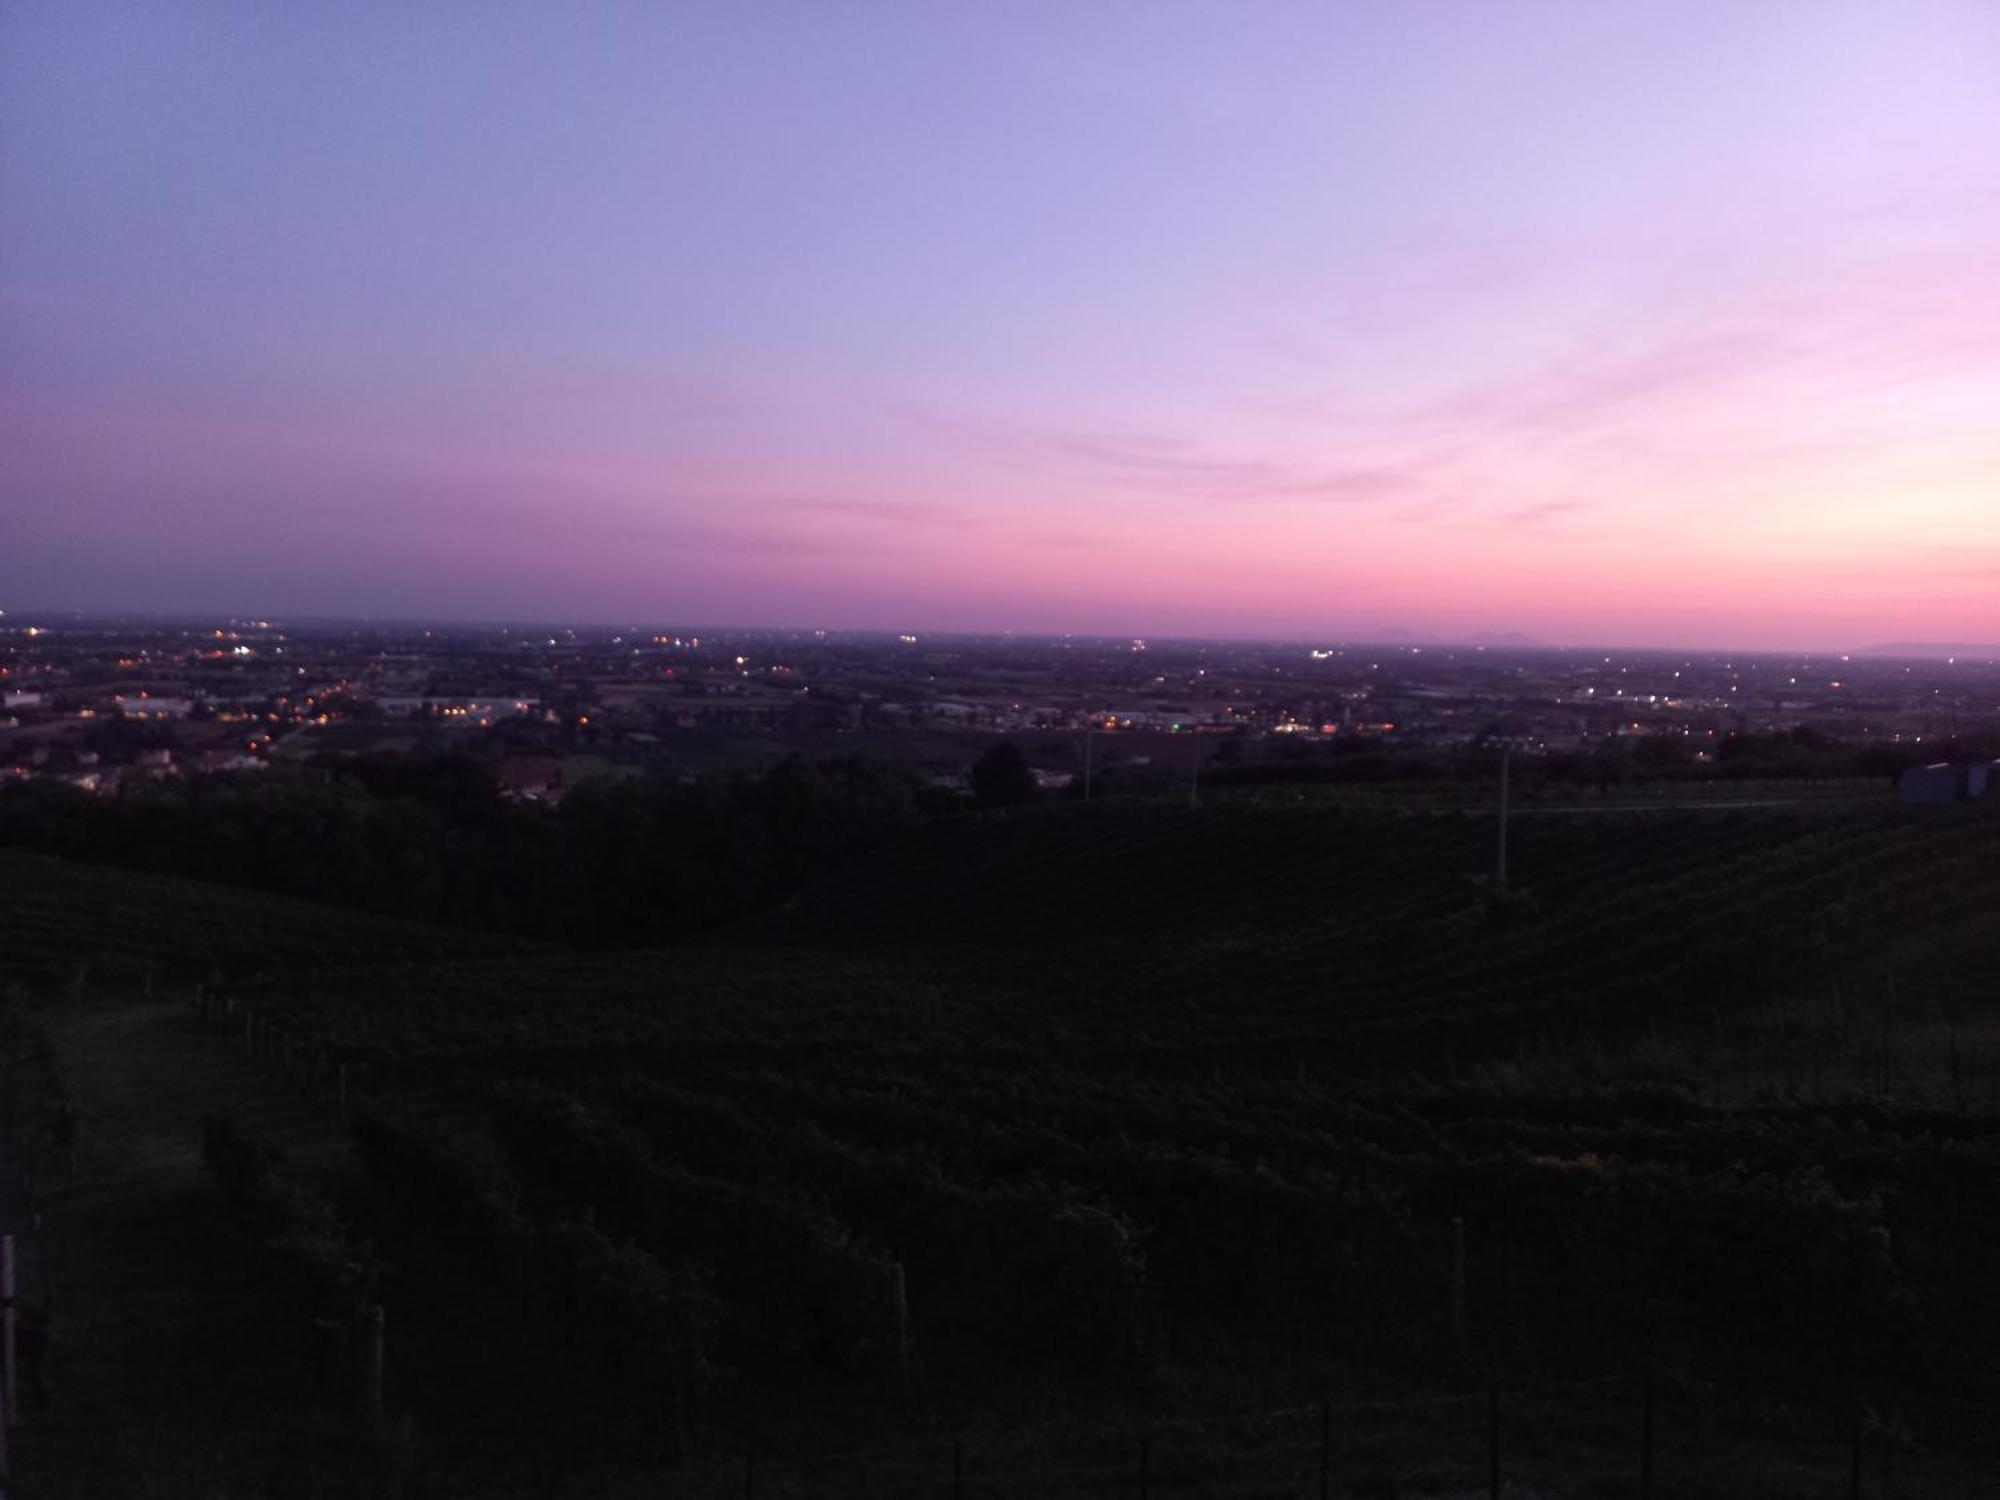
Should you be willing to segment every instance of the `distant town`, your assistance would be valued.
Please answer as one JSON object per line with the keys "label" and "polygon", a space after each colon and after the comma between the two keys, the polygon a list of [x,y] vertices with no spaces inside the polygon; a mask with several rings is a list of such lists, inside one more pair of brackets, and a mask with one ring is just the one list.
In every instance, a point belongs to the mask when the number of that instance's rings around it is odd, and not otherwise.
{"label": "distant town", "polygon": [[1989,743],[2000,734],[2000,652],[1955,657],[1912,646],[1867,653],[1794,655],[1546,648],[1509,641],[1469,645],[1344,641],[1261,642],[864,632],[302,622],[241,618],[175,621],[16,615],[0,617],[0,779],[57,778],[97,792],[137,779],[250,771],[327,754],[403,751],[474,754],[491,760],[508,795],[550,801],[588,777],[864,753],[918,764],[940,782],[956,786],[996,736],[1016,738],[1050,791],[1072,783],[1088,750],[1103,772],[1182,762],[1280,763],[1355,751],[1451,751],[1497,743],[1524,757],[1555,757],[1644,744],[1651,765],[1713,765],[1734,737],[1793,734],[1895,748],[1917,761],[1921,746]]}

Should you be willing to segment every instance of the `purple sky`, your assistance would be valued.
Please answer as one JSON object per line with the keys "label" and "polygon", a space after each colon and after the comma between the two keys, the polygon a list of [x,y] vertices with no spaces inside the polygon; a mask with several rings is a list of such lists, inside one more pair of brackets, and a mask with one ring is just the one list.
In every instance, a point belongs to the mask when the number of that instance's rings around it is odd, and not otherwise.
{"label": "purple sky", "polygon": [[999,3],[216,5],[11,1],[0,13],[0,605],[1294,636],[1519,628],[1552,641],[1842,648],[1882,639],[2000,640],[2000,4],[1889,3]]}

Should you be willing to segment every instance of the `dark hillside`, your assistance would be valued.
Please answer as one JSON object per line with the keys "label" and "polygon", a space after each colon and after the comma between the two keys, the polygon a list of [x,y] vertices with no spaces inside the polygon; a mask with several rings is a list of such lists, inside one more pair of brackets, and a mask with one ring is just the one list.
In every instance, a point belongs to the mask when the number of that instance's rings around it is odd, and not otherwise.
{"label": "dark hillside", "polygon": [[514,938],[484,936],[186,878],[147,874],[13,850],[0,850],[0,978],[22,982],[71,984],[78,979],[111,983],[175,982],[396,960],[456,958],[535,951],[536,945]]}
{"label": "dark hillside", "polygon": [[[1478,1425],[1450,1416],[1495,1384],[1508,1394],[1511,1482],[1545,1495],[1628,1494],[1638,1382],[1656,1383],[1681,1496],[1836,1493],[1860,1441],[1920,1493],[1959,1496],[1998,1460],[1977,1415],[1998,1395],[2000,1244],[2000,821],[1977,808],[1524,814],[1513,823],[1510,889],[1494,889],[1491,818],[1336,809],[1104,805],[950,820],[892,839],[768,916],[679,949],[613,954],[383,951],[382,961],[224,985],[203,1016],[217,1047],[256,1043],[272,1073],[354,1108],[360,1160],[340,1202],[344,1235],[374,1250],[408,1380],[399,1402],[431,1440],[414,1484],[544,1494],[548,1464],[637,1486],[650,1470],[691,1474],[692,1493],[742,1492],[749,1448],[778,1493],[939,1493],[938,1433],[961,1435],[1014,1490],[1079,1497],[1126,1468],[1119,1434],[1154,1432],[1157,1494],[1300,1493],[1311,1441],[1287,1422],[1329,1392],[1347,1393],[1340,1494],[1461,1494],[1479,1468]],[[1218,1413],[1266,1413],[1216,1446]],[[846,1470],[826,1457],[859,1448],[879,1467]],[[521,1349],[546,1379],[530,1390],[515,1377]]]}
{"label": "dark hillside", "polygon": [[[1462,907],[1495,871],[1497,832],[1493,812],[1408,812],[1337,806],[1220,806],[1193,813],[1172,804],[1129,802],[1054,805],[933,823],[860,857],[751,929],[760,936],[853,947],[893,944],[1091,943],[1133,935],[1184,939],[1252,926],[1274,935],[1303,926],[1418,917]],[[1919,859],[2000,838],[2000,821],[1967,813],[1947,823],[1894,808],[1774,809],[1724,808],[1519,812],[1509,829],[1509,882],[1551,919],[1635,883],[1658,888],[1703,875],[1718,889],[1762,859],[1774,875],[1788,859],[1893,858],[1902,850]]]}
{"label": "dark hillside", "polygon": [[1462,1058],[1515,1051],[1585,1020],[1599,1043],[1664,1026],[1678,1030],[1844,973],[1856,978],[1957,920],[2000,909],[2000,819],[1979,809],[1931,819],[1896,808],[1517,815],[1510,829],[1509,889],[1494,889],[1496,830],[1491,817],[1337,809],[1175,808],[1112,804],[1042,809],[935,824],[865,856],[738,937],[850,952],[888,952],[1090,1000],[1062,1010],[1123,1017],[1129,1005],[1151,1013],[1151,1041],[1167,1044],[1173,1017],[1210,1016],[1196,1046],[1346,1039],[1360,1022],[1383,1034],[1427,1034]]}

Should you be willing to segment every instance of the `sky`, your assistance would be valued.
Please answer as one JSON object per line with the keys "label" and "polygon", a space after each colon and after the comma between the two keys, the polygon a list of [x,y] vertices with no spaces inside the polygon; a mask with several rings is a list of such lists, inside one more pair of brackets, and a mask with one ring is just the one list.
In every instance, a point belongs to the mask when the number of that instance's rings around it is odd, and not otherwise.
{"label": "sky", "polygon": [[1989,0],[1817,3],[1038,0],[228,5],[12,0],[0,11],[0,607],[1350,639],[1380,630],[1522,632],[1553,643],[1840,649],[1887,640],[2000,641],[2000,14]]}

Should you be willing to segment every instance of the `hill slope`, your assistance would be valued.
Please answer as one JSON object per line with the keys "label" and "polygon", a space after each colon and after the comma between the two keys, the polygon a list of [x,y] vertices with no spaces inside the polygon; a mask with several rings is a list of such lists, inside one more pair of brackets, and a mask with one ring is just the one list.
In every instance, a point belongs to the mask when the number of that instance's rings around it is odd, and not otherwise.
{"label": "hill slope", "polygon": [[[1510,893],[1481,882],[1494,854],[1489,818],[1334,810],[1099,805],[943,822],[880,849],[765,918],[695,947],[616,955],[404,949],[228,988],[254,1011],[268,1067],[359,1105],[360,1171],[343,1201],[353,1235],[395,1268],[383,1290],[408,1358],[453,1372],[419,1417],[455,1434],[506,1482],[557,1446],[580,1463],[683,1467],[740,1490],[744,1471],[703,1459],[753,1448],[798,1493],[902,1493],[819,1461],[828,1448],[886,1447],[918,1493],[942,1488],[912,1401],[989,1458],[994,1483],[1080,1496],[1107,1471],[1105,1432],[1148,1424],[1159,1494],[1298,1493],[1306,1483],[1299,1442],[1268,1423],[1204,1446],[1215,1410],[1296,1409],[1334,1387],[1358,1393],[1342,1431],[1375,1465],[1342,1472],[1352,1492],[1463,1493],[1481,1455],[1423,1420],[1482,1384],[1622,1391],[1609,1406],[1563,1395],[1537,1406],[1538,1438],[1509,1450],[1510,1482],[1548,1494],[1629,1493],[1631,1376],[1660,1371],[1678,1483],[1707,1496],[1829,1492],[1846,1475],[1856,1409],[1899,1410],[1898,1470],[1925,1493],[1959,1494],[1996,1459],[1977,1419],[1992,1390],[2000,1273],[1990,1185],[2000,1171],[1999,819],[1983,808],[1687,811],[1517,821]],[[491,1306],[506,1306],[563,1405],[553,1425],[531,1424],[507,1361],[466,1355]],[[425,1481],[440,1493],[469,1487],[440,1443]]]}
{"label": "hill slope", "polygon": [[80,971],[99,980],[173,982],[401,959],[459,957],[536,951],[537,944],[364,914],[311,902],[176,877],[153,875],[12,850],[0,850],[0,975],[24,982],[72,982]]}

